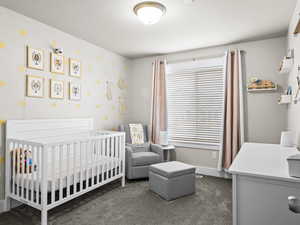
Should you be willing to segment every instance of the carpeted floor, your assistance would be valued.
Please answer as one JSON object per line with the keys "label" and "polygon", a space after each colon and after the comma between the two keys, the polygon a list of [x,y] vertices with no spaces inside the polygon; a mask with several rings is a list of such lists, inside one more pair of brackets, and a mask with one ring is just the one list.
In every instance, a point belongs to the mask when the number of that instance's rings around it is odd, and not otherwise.
{"label": "carpeted floor", "polygon": [[[209,177],[197,177],[196,184],[196,194],[178,199],[173,201],[166,201],[148,190],[148,181],[141,181],[127,182],[125,189],[120,186],[120,182],[116,182],[105,186],[86,194],[63,205],[55,208],[49,212],[49,225],[232,225],[232,220],[231,181],[227,180]],[[27,206],[21,206],[6,213],[0,214],[0,225],[36,225],[40,224],[40,212]]]}

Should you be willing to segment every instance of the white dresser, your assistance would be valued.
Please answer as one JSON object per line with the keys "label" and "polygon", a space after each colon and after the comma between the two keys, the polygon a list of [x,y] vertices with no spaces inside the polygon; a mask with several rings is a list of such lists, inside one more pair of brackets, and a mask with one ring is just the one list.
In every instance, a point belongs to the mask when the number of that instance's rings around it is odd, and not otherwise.
{"label": "white dresser", "polygon": [[286,148],[279,145],[251,143],[245,143],[242,147],[240,151],[229,170],[233,177],[233,225],[300,225],[300,215],[290,211],[288,197],[293,196],[300,198],[300,179],[293,178],[289,176],[288,165],[286,158],[291,155],[299,153],[295,148]]}

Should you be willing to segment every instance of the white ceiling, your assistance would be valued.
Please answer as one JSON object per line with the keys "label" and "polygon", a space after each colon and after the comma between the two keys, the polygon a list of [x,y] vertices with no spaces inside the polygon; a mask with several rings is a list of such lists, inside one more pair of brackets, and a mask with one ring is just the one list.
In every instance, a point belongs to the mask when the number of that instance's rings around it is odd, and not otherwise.
{"label": "white ceiling", "polygon": [[191,4],[185,4],[183,0],[158,0],[167,7],[167,13],[158,24],[147,26],[141,24],[132,11],[134,5],[143,0],[0,0],[0,5],[6,7],[66,32],[124,56],[135,58],[150,55],[163,54],[236,42],[278,36],[285,34],[287,30],[290,18],[296,4],[296,0],[196,0]]}

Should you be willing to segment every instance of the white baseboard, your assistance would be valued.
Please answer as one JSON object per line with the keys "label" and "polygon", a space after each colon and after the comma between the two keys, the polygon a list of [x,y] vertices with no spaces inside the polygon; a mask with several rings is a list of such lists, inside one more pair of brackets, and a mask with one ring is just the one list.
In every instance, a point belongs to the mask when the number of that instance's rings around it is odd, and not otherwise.
{"label": "white baseboard", "polygon": [[224,171],[220,171],[216,168],[202,167],[197,167],[196,170],[196,174],[210,176],[224,178],[231,179],[231,175],[227,173]]}
{"label": "white baseboard", "polygon": [[4,208],[5,200],[0,200],[0,213],[4,212]]}

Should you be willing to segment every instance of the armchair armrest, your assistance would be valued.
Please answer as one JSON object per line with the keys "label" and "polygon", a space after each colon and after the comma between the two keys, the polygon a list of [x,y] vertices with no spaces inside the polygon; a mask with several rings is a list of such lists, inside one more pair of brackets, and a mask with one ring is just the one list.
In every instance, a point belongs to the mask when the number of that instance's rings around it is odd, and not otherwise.
{"label": "armchair armrest", "polygon": [[155,144],[151,144],[150,147],[152,152],[154,152],[160,155],[161,161],[162,162],[164,162],[164,151],[161,145]]}
{"label": "armchair armrest", "polygon": [[132,154],[133,152],[132,147],[128,146],[125,146],[125,159],[126,165],[132,165]]}

